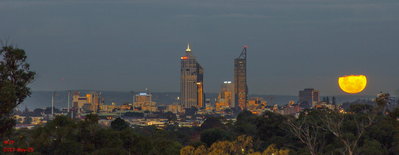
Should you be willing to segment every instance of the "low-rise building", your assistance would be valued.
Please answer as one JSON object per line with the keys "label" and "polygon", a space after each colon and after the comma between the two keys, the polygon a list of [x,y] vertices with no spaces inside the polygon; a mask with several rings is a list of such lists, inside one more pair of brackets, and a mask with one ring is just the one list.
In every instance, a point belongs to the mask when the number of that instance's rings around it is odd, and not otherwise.
{"label": "low-rise building", "polygon": [[156,102],[152,101],[152,94],[151,94],[147,92],[145,93],[140,93],[136,95],[135,96],[135,102],[133,103],[133,107],[134,109],[138,109],[140,111],[146,111],[155,112],[157,111]]}
{"label": "low-rise building", "polygon": [[177,104],[170,104],[172,105],[167,105],[165,112],[171,112],[175,114],[182,113],[184,113],[184,110],[181,105]]}

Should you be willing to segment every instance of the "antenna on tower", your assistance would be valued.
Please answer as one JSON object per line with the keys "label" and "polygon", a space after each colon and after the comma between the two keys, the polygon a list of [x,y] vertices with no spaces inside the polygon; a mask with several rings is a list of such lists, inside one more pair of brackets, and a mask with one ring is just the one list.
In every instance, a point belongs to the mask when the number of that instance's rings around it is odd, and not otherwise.
{"label": "antenna on tower", "polygon": [[52,103],[51,101],[52,105],[51,110],[51,115],[54,116],[54,99],[55,91],[53,91],[52,96]]}
{"label": "antenna on tower", "polygon": [[71,91],[69,89],[68,94],[68,106],[67,111],[69,114],[70,110],[70,99]]}
{"label": "antenna on tower", "polygon": [[247,50],[248,46],[246,45],[245,45],[244,44],[243,49],[239,57],[241,59],[246,59],[247,55]]}

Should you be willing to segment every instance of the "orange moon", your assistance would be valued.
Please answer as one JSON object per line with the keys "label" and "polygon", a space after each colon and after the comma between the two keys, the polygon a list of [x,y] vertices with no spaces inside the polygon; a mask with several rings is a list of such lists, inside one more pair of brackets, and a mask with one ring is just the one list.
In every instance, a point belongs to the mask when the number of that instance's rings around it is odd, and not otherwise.
{"label": "orange moon", "polygon": [[345,75],[347,76],[343,76],[339,77],[338,82],[340,89],[347,93],[354,94],[359,93],[364,90],[367,84],[367,79],[365,75]]}

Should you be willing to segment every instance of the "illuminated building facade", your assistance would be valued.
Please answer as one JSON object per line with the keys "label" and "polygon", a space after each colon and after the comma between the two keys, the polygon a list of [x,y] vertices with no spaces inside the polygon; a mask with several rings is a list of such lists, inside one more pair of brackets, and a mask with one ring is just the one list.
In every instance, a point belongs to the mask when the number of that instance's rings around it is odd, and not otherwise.
{"label": "illuminated building facade", "polygon": [[301,109],[299,105],[294,103],[292,104],[291,105],[291,100],[290,103],[282,108],[279,112],[280,114],[285,115],[294,115],[298,114],[301,110]]}
{"label": "illuminated building facade", "polygon": [[100,108],[102,112],[112,112],[119,107],[115,104],[117,103],[112,102],[111,105],[104,105],[104,104],[100,106],[102,108]]}
{"label": "illuminated building facade", "polygon": [[140,93],[136,95],[135,96],[135,102],[133,104],[134,109],[138,109],[142,111],[148,111],[153,112],[157,111],[156,102],[153,102],[152,99],[152,94],[147,92],[145,93]]}
{"label": "illuminated building facade", "polygon": [[189,44],[185,52],[185,56],[181,57],[181,67],[180,90],[180,102],[184,109],[185,108],[192,108],[190,107],[203,108],[204,106],[204,97],[203,80],[203,76],[204,72],[202,67],[201,66],[196,60],[192,53]]}
{"label": "illuminated building facade", "polygon": [[72,101],[73,105],[73,111],[77,112],[79,113],[83,111],[82,109],[84,104],[88,103],[87,102],[87,100],[86,96],[80,96],[80,93],[78,92],[74,92]]}
{"label": "illuminated building facade", "polygon": [[266,108],[267,104],[266,100],[262,99],[264,98],[258,97],[253,97],[247,101],[247,110],[252,111],[259,110],[257,109],[264,110]]}
{"label": "illuminated building facade", "polygon": [[229,108],[233,108],[235,103],[234,100],[235,100],[234,93],[234,84],[230,81],[224,81],[224,82],[221,87],[221,89],[218,96],[217,101],[215,105],[216,105],[216,111],[220,111]]}
{"label": "illuminated building facade", "polygon": [[171,112],[175,114],[177,114],[185,111],[184,110],[181,106],[182,105],[176,104],[170,104],[172,105],[167,105],[166,110],[164,111],[169,112]]}
{"label": "illuminated building facade", "polygon": [[84,108],[85,111],[90,111],[95,113],[99,111],[100,99],[100,94],[96,92],[94,92],[86,94],[87,102],[86,106],[89,108]]}
{"label": "illuminated building facade", "polygon": [[319,102],[319,91],[312,88],[306,88],[306,89],[299,91],[299,105],[303,108],[309,108],[313,106]]}
{"label": "illuminated building facade", "polygon": [[235,95],[235,107],[240,109],[241,110],[247,109],[246,108],[248,92],[247,82],[246,71],[246,66],[247,48],[245,45],[239,57],[234,60],[234,81],[235,89],[234,87]]}
{"label": "illuminated building facade", "polygon": [[96,92],[87,93],[86,95],[82,96],[81,96],[79,92],[75,92],[72,97],[73,109],[73,111],[78,113],[87,112],[91,112],[96,113],[100,111],[100,108],[103,101],[103,98],[101,98],[101,94],[100,94]]}

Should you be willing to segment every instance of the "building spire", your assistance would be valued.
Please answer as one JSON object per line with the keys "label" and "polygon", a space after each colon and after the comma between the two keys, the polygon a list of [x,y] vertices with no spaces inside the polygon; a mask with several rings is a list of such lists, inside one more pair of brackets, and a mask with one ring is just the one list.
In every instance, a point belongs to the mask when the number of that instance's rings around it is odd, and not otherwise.
{"label": "building spire", "polygon": [[186,52],[191,52],[191,51],[190,47],[189,42],[187,46]]}

